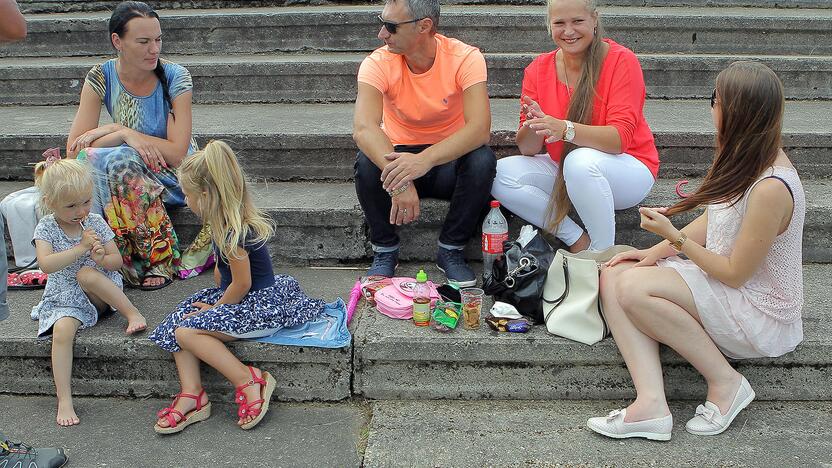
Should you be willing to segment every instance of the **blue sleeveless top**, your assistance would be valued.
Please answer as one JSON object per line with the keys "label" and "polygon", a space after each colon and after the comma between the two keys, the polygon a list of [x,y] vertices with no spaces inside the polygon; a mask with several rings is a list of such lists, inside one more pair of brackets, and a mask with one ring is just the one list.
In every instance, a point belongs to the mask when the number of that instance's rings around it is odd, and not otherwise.
{"label": "blue sleeveless top", "polygon": [[[171,108],[164,99],[164,92],[160,82],[149,96],[136,96],[126,90],[120,80],[116,68],[116,59],[111,59],[101,64],[93,66],[87,74],[85,82],[91,86],[103,103],[114,122],[123,125],[146,135],[166,139],[168,118]],[[184,93],[193,90],[193,83],[189,71],[183,66],[160,59],[168,82],[168,90],[171,102]],[[187,154],[194,152],[197,147],[193,137]]]}
{"label": "blue sleeveless top", "polygon": [[[250,291],[254,291],[273,286],[275,282],[271,259],[265,242],[258,243],[246,243],[243,247],[247,252],[249,257],[251,278],[252,282]],[[232,283],[232,277],[230,266],[220,253],[218,247],[214,243],[214,252],[221,278],[220,288],[224,290]]]}

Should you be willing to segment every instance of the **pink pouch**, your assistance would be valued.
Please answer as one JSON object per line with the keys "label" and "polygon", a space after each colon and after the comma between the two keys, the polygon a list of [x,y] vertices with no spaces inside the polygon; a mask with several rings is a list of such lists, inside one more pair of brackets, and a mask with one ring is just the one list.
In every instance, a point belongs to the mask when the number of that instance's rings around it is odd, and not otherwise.
{"label": "pink pouch", "polygon": [[[390,317],[398,319],[408,319],[412,318],[412,307],[413,289],[416,283],[415,278],[391,278],[392,284],[377,291],[375,294],[376,307],[379,312]],[[431,300],[431,308],[440,297],[435,285],[429,281],[427,283]]]}

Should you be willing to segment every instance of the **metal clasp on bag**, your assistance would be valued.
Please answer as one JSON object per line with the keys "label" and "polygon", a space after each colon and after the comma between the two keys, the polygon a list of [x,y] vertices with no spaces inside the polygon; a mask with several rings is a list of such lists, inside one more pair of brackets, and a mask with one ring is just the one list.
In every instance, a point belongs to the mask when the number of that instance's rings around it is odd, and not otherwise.
{"label": "metal clasp on bag", "polygon": [[[533,260],[527,257],[521,257],[518,262],[518,266],[507,273],[505,280],[503,282],[505,286],[511,289],[515,286],[516,282],[515,277],[521,277],[536,272],[538,269],[538,264],[536,259]],[[529,268],[528,271],[523,272],[525,268]]]}

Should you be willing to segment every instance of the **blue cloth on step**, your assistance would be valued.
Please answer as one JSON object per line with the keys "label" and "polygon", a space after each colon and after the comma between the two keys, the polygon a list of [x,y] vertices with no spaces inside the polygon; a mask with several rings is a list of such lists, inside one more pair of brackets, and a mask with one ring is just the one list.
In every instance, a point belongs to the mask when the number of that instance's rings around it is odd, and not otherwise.
{"label": "blue cloth on step", "polygon": [[270,336],[254,339],[257,341],[275,344],[297,346],[327,348],[339,348],[349,346],[352,338],[346,322],[346,307],[343,300],[339,298],[335,302],[324,305],[323,310],[318,317],[295,327],[282,328]]}

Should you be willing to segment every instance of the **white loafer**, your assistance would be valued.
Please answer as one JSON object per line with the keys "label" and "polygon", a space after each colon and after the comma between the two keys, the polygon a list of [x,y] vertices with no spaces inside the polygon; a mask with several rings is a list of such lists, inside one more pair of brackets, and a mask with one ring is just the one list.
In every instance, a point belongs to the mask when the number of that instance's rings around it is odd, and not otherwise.
{"label": "white loafer", "polygon": [[720,434],[726,430],[741,410],[748,406],[755,397],[755,393],[748,382],[743,376],[739,387],[729,410],[724,416],[716,404],[708,401],[696,408],[696,415],[686,423],[686,431],[692,434],[707,436]]}
{"label": "white loafer", "polygon": [[602,435],[613,438],[624,438],[637,437],[660,441],[670,441],[673,423],[672,415],[668,415],[664,417],[628,423],[624,421],[626,413],[626,409],[612,411],[605,417],[598,417],[590,418],[587,422],[588,428]]}

